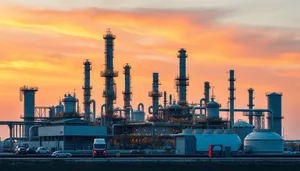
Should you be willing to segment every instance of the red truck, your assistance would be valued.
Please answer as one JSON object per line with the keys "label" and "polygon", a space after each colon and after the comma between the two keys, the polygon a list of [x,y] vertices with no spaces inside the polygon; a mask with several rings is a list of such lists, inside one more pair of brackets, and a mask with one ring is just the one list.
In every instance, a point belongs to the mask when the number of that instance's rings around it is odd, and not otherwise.
{"label": "red truck", "polygon": [[107,153],[106,152],[107,147],[106,149],[106,143],[104,138],[96,138],[98,139],[94,139],[92,154],[93,157],[106,157]]}

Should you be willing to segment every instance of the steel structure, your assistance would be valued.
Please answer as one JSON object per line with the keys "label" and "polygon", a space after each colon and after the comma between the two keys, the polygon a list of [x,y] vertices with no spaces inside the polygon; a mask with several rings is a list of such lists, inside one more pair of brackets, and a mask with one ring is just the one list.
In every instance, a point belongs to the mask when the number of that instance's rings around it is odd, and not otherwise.
{"label": "steel structure", "polygon": [[159,84],[160,86],[159,78],[159,74],[157,73],[153,73],[153,77],[152,92],[151,90],[148,94],[149,97],[153,97],[152,98],[153,119],[157,119],[158,117],[159,98],[162,97],[162,92],[159,91]]}
{"label": "steel structure", "polygon": [[131,67],[128,63],[122,68],[124,68],[125,82],[125,90],[123,91],[124,101],[124,108],[125,112],[126,120],[130,120],[130,110],[132,97],[131,84],[131,75],[130,73]]}
{"label": "steel structure", "polygon": [[[251,89],[248,89],[249,98],[249,102],[248,106],[250,110],[252,110],[254,106],[253,99],[254,101],[254,96],[253,95],[254,89],[250,88]],[[253,112],[249,112],[249,124],[251,124],[252,126],[253,122]]]}
{"label": "steel structure", "polygon": [[[24,97],[24,121],[27,122],[32,122],[34,121],[35,105],[35,94],[38,90],[38,88],[36,87],[32,87],[24,86],[20,88],[20,100],[22,101],[22,95],[21,93],[23,93]],[[24,136],[27,137],[29,136],[29,129],[31,125],[25,125],[25,127],[23,133]]]}
{"label": "steel structure", "polygon": [[179,76],[176,77],[175,80],[177,88],[178,96],[179,96],[178,103],[180,105],[187,105],[187,86],[189,86],[189,78],[186,73],[186,59],[187,57],[186,50],[182,48],[178,51],[179,53],[177,57],[178,57],[180,61],[179,72]]}
{"label": "steel structure", "polygon": [[116,37],[116,36],[112,34],[112,33],[109,28],[103,38],[105,41],[105,70],[100,73],[101,77],[105,77],[105,88],[103,92],[103,96],[105,99],[105,105],[106,109],[105,110],[106,113],[105,118],[106,116],[105,124],[109,127],[110,127],[112,123],[112,119],[114,112],[114,104],[116,100],[116,85],[113,78],[118,76],[118,72],[114,71],[114,66],[113,62],[114,54],[114,41]]}
{"label": "steel structure", "polygon": [[90,105],[91,107],[91,92],[92,86],[90,84],[90,76],[91,66],[91,62],[89,60],[85,60],[87,61],[83,62],[84,68],[84,86],[82,88],[84,91],[84,103],[83,101],[84,106],[85,120],[90,121],[91,110]]}
{"label": "steel structure", "polygon": [[230,93],[229,101],[230,105],[230,126],[231,124],[230,128],[233,128],[234,120],[234,102],[235,98],[234,94],[235,88],[234,83],[236,79],[234,77],[234,70],[231,70],[229,71],[230,77],[229,79],[230,85],[229,89]]}

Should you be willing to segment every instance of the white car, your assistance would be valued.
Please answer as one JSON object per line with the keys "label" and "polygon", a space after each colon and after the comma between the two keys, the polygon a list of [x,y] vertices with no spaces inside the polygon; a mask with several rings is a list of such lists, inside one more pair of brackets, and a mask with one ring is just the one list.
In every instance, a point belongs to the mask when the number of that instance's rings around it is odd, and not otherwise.
{"label": "white car", "polygon": [[49,150],[43,147],[39,147],[36,151],[37,154],[48,154],[51,152]]}
{"label": "white car", "polygon": [[61,157],[71,157],[72,155],[73,154],[61,151],[56,151],[52,153],[52,157],[58,157],[56,158]]}

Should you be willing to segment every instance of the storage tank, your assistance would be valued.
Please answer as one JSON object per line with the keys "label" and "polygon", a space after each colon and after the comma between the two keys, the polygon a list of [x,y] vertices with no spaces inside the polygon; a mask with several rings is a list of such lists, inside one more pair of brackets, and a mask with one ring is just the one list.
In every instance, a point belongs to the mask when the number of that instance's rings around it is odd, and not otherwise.
{"label": "storage tank", "polygon": [[189,128],[184,129],[182,130],[182,134],[193,134],[193,130]]}
{"label": "storage tank", "polygon": [[59,104],[55,107],[55,113],[56,115],[60,113],[63,113],[64,111],[64,107],[61,102],[60,100]]}
{"label": "storage tank", "polygon": [[223,152],[225,149],[225,147],[230,147],[232,152],[236,152],[240,150],[242,144],[240,139],[238,135],[236,134],[194,134],[194,135],[196,138],[196,147],[198,152],[207,152],[210,145],[223,145]]}
{"label": "storage tank", "polygon": [[132,121],[138,122],[142,122],[145,121],[145,112],[144,112],[140,110],[136,110],[132,112]]}
{"label": "storage tank", "polygon": [[213,134],[214,130],[212,129],[204,129],[203,132],[203,134]]}
{"label": "storage tank", "polygon": [[215,129],[214,132],[214,134],[222,134],[224,132],[223,129]]}
{"label": "storage tank", "polygon": [[220,104],[214,101],[214,99],[213,97],[209,103],[208,102],[206,106],[207,108],[207,117],[210,118],[219,118],[219,112]]}
{"label": "storage tank", "polygon": [[[267,93],[268,105],[268,110],[269,108],[272,112],[272,117],[269,112],[267,117],[268,121],[268,128],[275,132],[281,136],[282,136],[282,118],[283,120],[282,113],[282,93],[279,93],[274,92],[270,93]],[[273,118],[273,123],[272,121]]]}
{"label": "storage tank", "polygon": [[65,108],[65,113],[76,113],[76,104],[78,100],[70,94],[66,95],[66,93],[63,100]]}
{"label": "storage tank", "polygon": [[238,120],[233,126],[233,132],[237,134],[240,138],[242,142],[243,143],[246,136],[253,132],[254,128],[254,126],[242,120]]}
{"label": "storage tank", "polygon": [[284,141],[282,137],[278,134],[274,132],[273,132],[269,129],[255,129],[254,132],[251,133],[245,137],[244,144],[244,151],[253,154],[282,154],[284,149]]}
{"label": "storage tank", "polygon": [[193,134],[202,134],[203,130],[201,129],[194,129],[193,132]]}

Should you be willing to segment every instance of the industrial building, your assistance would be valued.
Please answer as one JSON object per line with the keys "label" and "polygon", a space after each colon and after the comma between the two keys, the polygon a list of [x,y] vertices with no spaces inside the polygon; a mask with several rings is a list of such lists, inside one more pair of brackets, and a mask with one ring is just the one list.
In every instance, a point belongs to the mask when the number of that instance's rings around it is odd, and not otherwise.
{"label": "industrial building", "polygon": [[[140,102],[135,110],[131,103],[133,91],[131,89],[131,67],[127,62],[123,67],[125,89],[122,91],[124,103],[120,107],[116,107],[117,91],[117,86],[114,79],[118,77],[118,73],[114,67],[114,41],[117,37],[109,29],[103,37],[105,43],[105,68],[99,75],[106,80],[102,95],[106,103],[100,105],[98,115],[96,101],[92,99],[92,90],[90,73],[92,64],[89,60],[83,61],[84,75],[83,95],[84,113],[79,112],[79,100],[76,96],[76,92],[65,94],[56,106],[35,106],[35,96],[39,88],[25,86],[20,88],[20,98],[24,100],[24,116],[20,117],[25,121],[16,122],[2,121],[1,125],[8,125],[10,129],[10,138],[4,143],[12,146],[16,142],[38,143],[38,145],[49,148],[69,150],[76,149],[89,149],[95,137],[104,137],[112,149],[131,149],[135,148],[144,149],[172,148],[177,150],[179,154],[194,153],[207,153],[209,145],[219,145],[233,152],[244,151],[256,153],[272,152],[281,153],[283,148],[282,129],[282,93],[266,93],[268,109],[256,109],[253,100],[254,88],[248,88],[249,102],[247,108],[235,108],[235,71],[230,69],[228,78],[229,102],[229,108],[222,108],[220,103],[216,100],[209,81],[204,81],[204,96],[199,98],[199,104],[193,104],[188,101],[187,88],[190,84],[190,79],[186,71],[188,54],[186,49],[182,48],[178,49],[179,72],[175,79],[175,83],[178,99],[169,94],[169,101],[167,91],[161,91],[159,85],[164,81],[159,78],[159,73],[153,72],[152,90],[149,90],[148,95],[152,100],[152,105],[145,110],[144,103]],[[244,121],[235,121],[234,117],[239,111],[248,118],[248,123]],[[273,149],[262,151],[268,140],[274,142]],[[220,118],[220,112],[229,112],[229,119]],[[186,149],[186,147],[195,145],[195,149]],[[268,127],[264,126],[267,119]],[[162,97],[163,103],[160,103]]]}

